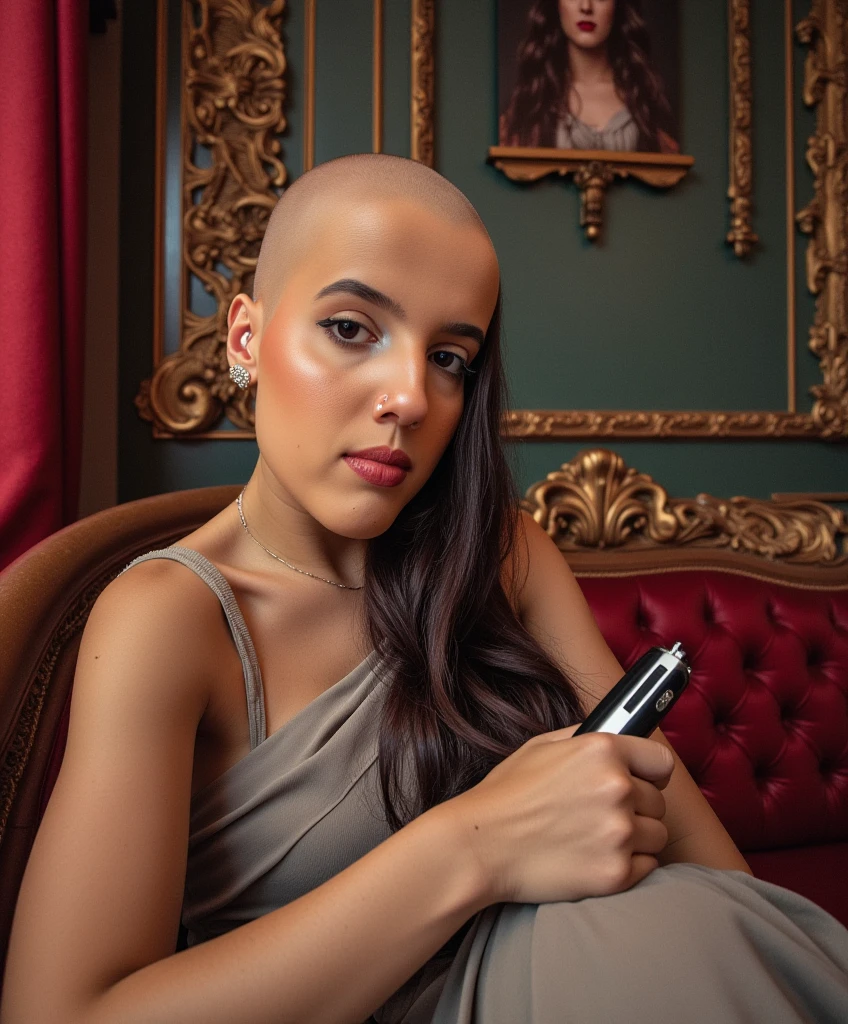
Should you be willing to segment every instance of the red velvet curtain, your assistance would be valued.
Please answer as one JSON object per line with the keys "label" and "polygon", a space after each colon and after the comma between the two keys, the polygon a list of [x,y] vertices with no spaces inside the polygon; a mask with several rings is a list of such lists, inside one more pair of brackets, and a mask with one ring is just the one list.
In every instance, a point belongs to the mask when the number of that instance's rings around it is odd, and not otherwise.
{"label": "red velvet curtain", "polygon": [[85,278],[87,53],[88,4],[85,0],[0,0],[0,569],[39,540],[77,518],[81,452]]}

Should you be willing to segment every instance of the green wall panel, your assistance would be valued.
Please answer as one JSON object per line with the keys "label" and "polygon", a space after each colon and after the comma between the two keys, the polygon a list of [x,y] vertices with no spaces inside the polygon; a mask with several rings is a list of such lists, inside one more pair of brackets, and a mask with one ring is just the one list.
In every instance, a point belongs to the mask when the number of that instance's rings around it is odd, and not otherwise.
{"label": "green wall panel", "polygon": [[[727,19],[723,0],[680,0],[683,150],[695,157],[695,167],[677,188],[666,192],[631,182],[615,184],[608,192],[606,229],[601,245],[586,243],[579,227],[579,193],[570,181],[548,179],[530,186],[512,183],[486,162],[487,147],[497,140],[496,0],[444,0],[437,4],[436,167],[463,189],[482,215],[500,256],[504,289],[506,354],[513,408],[786,409],[786,264],[784,66],[782,5],[753,1],[755,228],[763,241],[751,259],[741,263],[723,241],[727,228]],[[122,158],[121,354],[119,480],[121,501],[166,490],[245,480],[257,456],[256,444],[244,441],[154,441],[132,405],[139,381],[151,374],[155,19],[152,5],[125,5],[123,119]],[[773,491],[848,489],[848,448],[821,442],[669,441],[607,442],[632,465],[651,474],[675,495],[768,495]],[[370,0],[317,0],[316,161],[371,148],[372,15]],[[402,0],[386,3],[384,77],[384,149],[405,155],[409,151],[410,6]],[[283,23],[288,69],[288,128],[281,141],[290,182],[301,173],[303,156],[303,2],[290,0]],[[806,238],[796,232],[798,406],[809,410],[808,389],[819,380],[818,365],[806,347],[815,304],[803,281]],[[522,490],[593,442],[528,442],[508,445]],[[800,97],[805,49],[795,44],[795,207],[808,203],[813,186],[803,149],[815,122]],[[796,21],[809,9],[806,0],[796,0]]]}

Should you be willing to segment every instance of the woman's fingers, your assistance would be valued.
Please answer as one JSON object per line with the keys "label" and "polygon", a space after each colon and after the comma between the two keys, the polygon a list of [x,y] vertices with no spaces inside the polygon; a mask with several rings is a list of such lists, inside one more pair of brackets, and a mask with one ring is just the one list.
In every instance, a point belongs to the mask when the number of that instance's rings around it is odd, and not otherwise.
{"label": "woman's fingers", "polygon": [[662,822],[654,818],[636,814],[634,820],[632,842],[634,856],[645,854],[654,855],[658,854],[666,847],[668,840],[668,830]]}
{"label": "woman's fingers", "polygon": [[636,814],[648,816],[657,819],[663,818],[666,812],[666,802],[662,793],[653,783],[647,782],[642,779],[633,777],[633,809]]}
{"label": "woman's fingers", "polygon": [[659,866],[657,858],[649,855],[637,854],[632,857],[631,866],[631,875],[628,884],[623,887],[625,889],[629,888],[636,884],[644,878]]}
{"label": "woman's fingers", "polygon": [[674,767],[674,759],[668,747],[658,741],[636,736],[615,735],[606,733],[589,733],[574,737],[573,733],[577,726],[570,726],[565,729],[557,730],[536,737],[536,741],[545,742],[556,742],[568,740],[581,744],[592,750],[600,757],[608,759],[613,755],[618,757],[633,775],[652,783],[661,790],[667,785]]}

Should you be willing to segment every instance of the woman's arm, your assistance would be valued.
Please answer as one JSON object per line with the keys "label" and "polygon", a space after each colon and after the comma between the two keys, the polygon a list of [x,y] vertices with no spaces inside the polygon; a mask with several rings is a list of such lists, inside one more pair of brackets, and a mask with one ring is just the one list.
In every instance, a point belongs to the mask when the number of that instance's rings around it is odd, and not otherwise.
{"label": "woman's arm", "polygon": [[[515,563],[511,569],[520,585],[518,608],[523,624],[569,676],[586,685],[588,706],[593,707],[622,676],[623,671],[603,637],[578,584],[565,559],[553,541],[528,513],[521,512],[524,538],[519,530]],[[667,746],[674,756],[675,768],[664,794],[667,808],[664,820],[669,832],[669,843],[658,859],[663,864],[680,860],[719,868],[751,871],[741,854],[667,739],[658,728],[651,737]]]}
{"label": "woman's arm", "polygon": [[431,811],[323,885],[289,905],[218,938],[174,955],[184,883],[194,743],[215,668],[214,635],[220,635],[220,605],[206,585],[174,563],[155,561],[133,567],[104,591],[92,612],[80,648],[65,759],[23,880],[12,933],[0,1019],[6,1024],[132,1024],[301,1022],[360,1022],[405,982],[464,922],[487,903],[484,876],[451,816]]}

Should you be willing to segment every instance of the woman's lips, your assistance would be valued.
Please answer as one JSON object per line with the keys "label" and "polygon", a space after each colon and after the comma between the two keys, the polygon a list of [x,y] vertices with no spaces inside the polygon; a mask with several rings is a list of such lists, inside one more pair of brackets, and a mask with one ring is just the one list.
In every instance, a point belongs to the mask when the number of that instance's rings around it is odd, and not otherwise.
{"label": "woman's lips", "polygon": [[407,471],[399,467],[355,456],[344,456],[343,458],[350,468],[365,480],[378,486],[393,487],[401,483],[406,477]]}
{"label": "woman's lips", "polygon": [[583,32],[589,32],[593,31],[596,27],[596,23],[589,21],[584,20],[577,23],[578,29]]}

